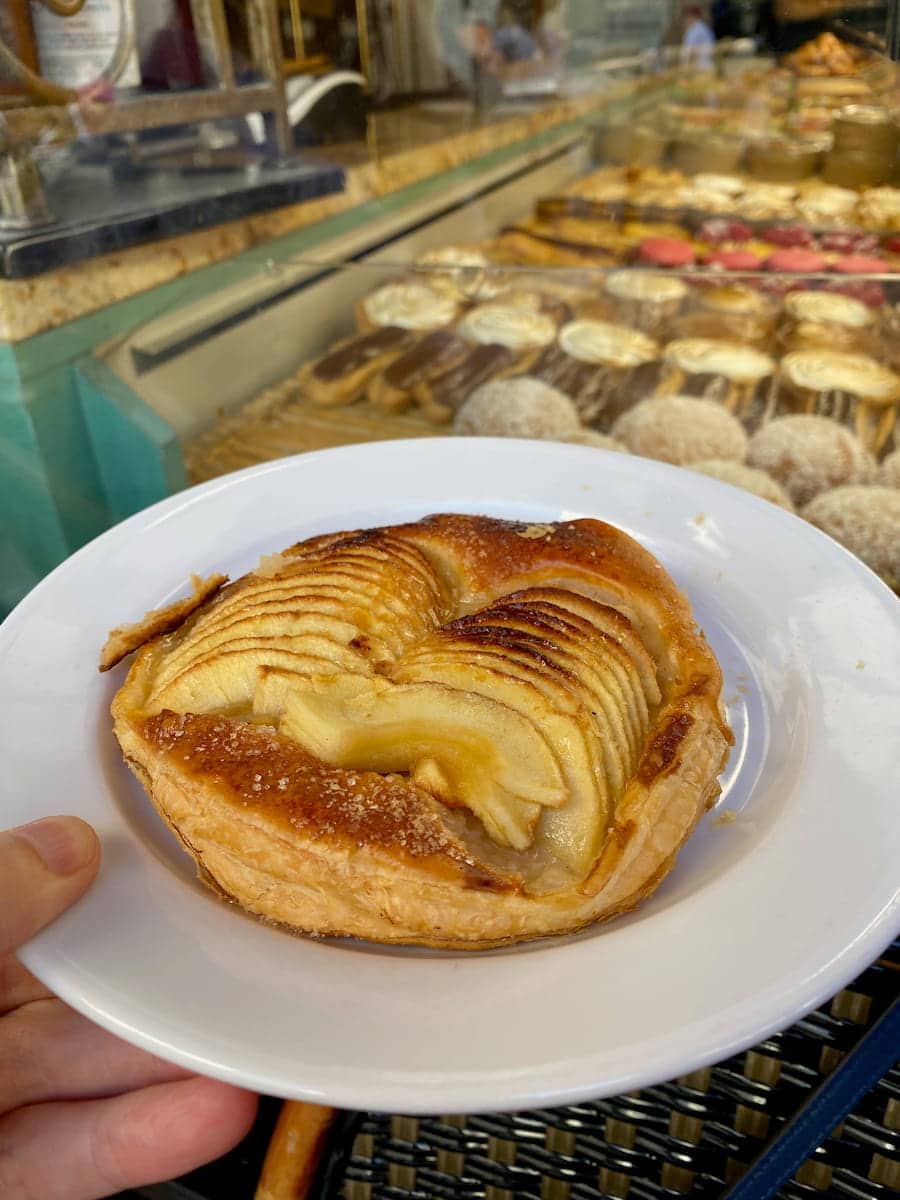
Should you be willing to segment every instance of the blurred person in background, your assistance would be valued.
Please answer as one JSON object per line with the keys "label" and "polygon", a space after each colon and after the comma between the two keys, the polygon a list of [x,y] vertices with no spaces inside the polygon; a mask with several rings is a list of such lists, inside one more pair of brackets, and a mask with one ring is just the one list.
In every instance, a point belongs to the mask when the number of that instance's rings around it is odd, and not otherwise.
{"label": "blurred person in background", "polygon": [[686,6],[684,13],[684,30],[681,43],[681,60],[683,65],[696,67],[700,70],[710,70],[713,64],[713,47],[716,40],[712,30],[705,20],[703,11],[699,5]]}

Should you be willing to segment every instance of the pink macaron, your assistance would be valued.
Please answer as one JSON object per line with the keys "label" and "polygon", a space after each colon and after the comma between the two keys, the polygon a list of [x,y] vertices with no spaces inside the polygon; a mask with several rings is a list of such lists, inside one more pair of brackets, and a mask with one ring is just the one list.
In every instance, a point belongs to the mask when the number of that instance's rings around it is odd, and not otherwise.
{"label": "pink macaron", "polygon": [[861,254],[848,254],[832,263],[832,270],[838,273],[848,275],[879,274],[892,272],[890,265],[883,259],[873,256]]}
{"label": "pink macaron", "polygon": [[765,268],[770,271],[774,271],[790,273],[812,273],[821,272],[826,269],[826,260],[819,254],[814,251],[802,248],[791,248],[774,251],[765,261]]}
{"label": "pink macaron", "polygon": [[769,244],[783,248],[813,248],[816,244],[814,236],[806,226],[798,223],[774,225],[766,229],[761,235],[764,241]]}
{"label": "pink macaron", "polygon": [[833,282],[826,284],[824,290],[848,296],[861,302],[872,308],[880,308],[886,301],[886,293],[881,283],[876,280],[866,279],[847,279],[839,282]]}
{"label": "pink macaron", "polygon": [[690,243],[681,239],[662,237],[645,239],[640,245],[638,252],[640,259],[658,266],[675,267],[682,267],[692,265],[696,260],[696,251]]}
{"label": "pink macaron", "polygon": [[[877,235],[861,230],[832,230],[822,234],[819,240],[819,245],[822,250],[845,255],[865,255],[874,253],[878,250],[879,244]],[[900,250],[900,240],[898,240],[898,250]]]}
{"label": "pink macaron", "polygon": [[722,217],[707,218],[695,233],[699,241],[715,244],[727,242],[742,242],[750,240],[753,235],[753,230],[749,225],[737,219]]}
{"label": "pink macaron", "polygon": [[751,271],[758,270],[761,266],[763,261],[760,256],[748,250],[743,249],[715,250],[704,258],[706,265],[734,271]]}

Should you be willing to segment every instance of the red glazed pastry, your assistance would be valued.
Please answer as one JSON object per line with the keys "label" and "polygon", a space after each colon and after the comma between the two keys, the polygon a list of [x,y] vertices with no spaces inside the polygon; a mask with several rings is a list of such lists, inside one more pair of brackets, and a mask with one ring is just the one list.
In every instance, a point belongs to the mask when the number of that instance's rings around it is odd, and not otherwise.
{"label": "red glazed pastry", "polygon": [[722,217],[707,219],[698,229],[696,235],[699,241],[715,244],[726,242],[742,242],[750,240],[753,236],[753,231],[750,226],[739,220]]}
{"label": "red glazed pastry", "polygon": [[[824,233],[819,240],[820,248],[824,251],[846,254],[869,254],[878,250],[879,244],[877,235],[859,230],[835,230]],[[900,253],[900,239],[892,239],[897,241],[897,252]]]}
{"label": "red glazed pastry", "polygon": [[884,249],[889,253],[900,255],[900,235],[892,235],[885,240],[884,245]]}
{"label": "red glazed pastry", "polygon": [[885,260],[873,256],[858,254],[847,255],[833,263],[832,268],[837,273],[850,275],[863,274],[875,274],[888,273],[892,270],[890,266]]}
{"label": "red glazed pastry", "polygon": [[883,286],[876,280],[861,280],[827,283],[825,290],[845,295],[858,300],[872,308],[879,308],[886,302],[886,296]]}
{"label": "red glazed pastry", "polygon": [[816,244],[815,238],[806,226],[799,224],[787,224],[783,225],[777,225],[767,228],[762,235],[764,241],[769,244],[783,248],[813,248]]}
{"label": "red glazed pastry", "polygon": [[710,253],[704,260],[707,266],[718,266],[728,270],[743,271],[758,270],[762,265],[763,259],[758,255],[748,250],[740,249],[720,250]]}
{"label": "red glazed pastry", "polygon": [[678,267],[692,265],[696,259],[696,253],[693,247],[687,242],[680,239],[664,237],[645,239],[639,246],[639,256],[641,260],[660,266]]}
{"label": "red glazed pastry", "polygon": [[777,250],[765,260],[765,266],[767,270],[787,273],[820,272],[826,269],[826,260],[819,254],[811,250],[799,248]]}

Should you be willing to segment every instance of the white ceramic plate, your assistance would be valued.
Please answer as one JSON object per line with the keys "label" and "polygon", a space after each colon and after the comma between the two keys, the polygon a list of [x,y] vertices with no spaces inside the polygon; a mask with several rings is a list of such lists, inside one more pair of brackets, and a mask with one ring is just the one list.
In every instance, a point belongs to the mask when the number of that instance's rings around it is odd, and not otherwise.
{"label": "white ceramic plate", "polygon": [[[105,846],[101,875],[88,896],[23,950],[25,964],[69,1003],[124,1038],[197,1070],[273,1094],[354,1107],[414,1112],[476,1111],[562,1103],[648,1085],[725,1057],[794,1020],[838,990],[882,951],[900,925],[900,825],[896,813],[898,713],[900,709],[900,604],[864,566],[800,519],[704,476],[633,457],[553,444],[490,440],[436,439],[356,446],[306,455],[238,473],[170,498],[104,534],[49,576],[0,628],[0,657],[6,702],[0,735],[5,824],[66,810],[94,822]],[[452,955],[299,939],[259,924],[208,892],[122,763],[110,730],[108,706],[125,668],[101,678],[95,665],[108,628],[182,594],[189,572],[241,574],[266,553],[312,534],[455,510],[540,521],[588,515],[617,523],[655,553],[688,594],[724,669],[729,713],[737,740],[718,807],[706,817],[657,894],[634,914],[571,938],[499,952]]]}

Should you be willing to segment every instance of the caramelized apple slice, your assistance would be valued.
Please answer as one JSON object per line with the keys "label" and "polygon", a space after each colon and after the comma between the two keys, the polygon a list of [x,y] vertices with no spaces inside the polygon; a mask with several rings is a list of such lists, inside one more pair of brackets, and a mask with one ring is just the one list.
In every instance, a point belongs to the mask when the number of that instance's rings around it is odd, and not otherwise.
{"label": "caramelized apple slice", "polygon": [[477,662],[455,655],[424,657],[401,667],[403,679],[432,680],[499,700],[531,719],[556,752],[568,793],[565,802],[559,809],[560,819],[549,827],[542,821],[546,839],[553,854],[574,871],[585,872],[596,857],[609,814],[608,791],[600,761],[601,751],[588,713],[566,688],[553,679],[550,673],[524,668],[512,658],[498,651],[493,661],[485,654]]}
{"label": "caramelized apple slice", "polygon": [[602,663],[595,650],[588,656],[556,640],[552,642],[526,620],[500,616],[496,625],[481,625],[474,623],[483,617],[486,621],[492,619],[493,609],[464,619],[453,626],[464,626],[467,636],[495,638],[498,627],[505,629],[512,643],[526,653],[537,653],[581,681],[587,690],[590,710],[598,725],[608,777],[616,794],[621,793],[630,774],[631,751],[622,708],[622,700],[611,687]]}
{"label": "caramelized apple slice", "polygon": [[614,646],[597,631],[589,629],[582,634],[572,623],[540,613],[525,604],[493,607],[489,616],[494,625],[539,637],[544,643],[548,657],[552,658],[564,651],[575,664],[575,670],[586,677],[588,671],[608,698],[604,711],[613,728],[624,731],[628,752],[625,774],[630,775],[642,745],[644,733],[635,705],[631,681],[612,651]]}
{"label": "caramelized apple slice", "polygon": [[331,665],[327,657],[304,652],[294,652],[288,647],[277,645],[223,653],[213,661],[187,673],[162,690],[153,689],[145,703],[146,712],[151,715],[167,707],[178,712],[205,713],[229,710],[237,711],[250,710],[255,692],[258,668],[266,666],[278,667],[302,677],[307,673],[321,675],[333,671],[348,672],[348,667]]}
{"label": "caramelized apple slice", "polygon": [[522,850],[530,844],[542,805],[564,803],[567,793],[556,758],[530,721],[500,702],[433,683],[392,684],[383,679],[319,679],[287,696],[280,731],[319,758],[339,766],[382,772],[409,772],[415,779],[421,763],[434,764],[449,788],[446,797],[471,809],[497,843]]}

